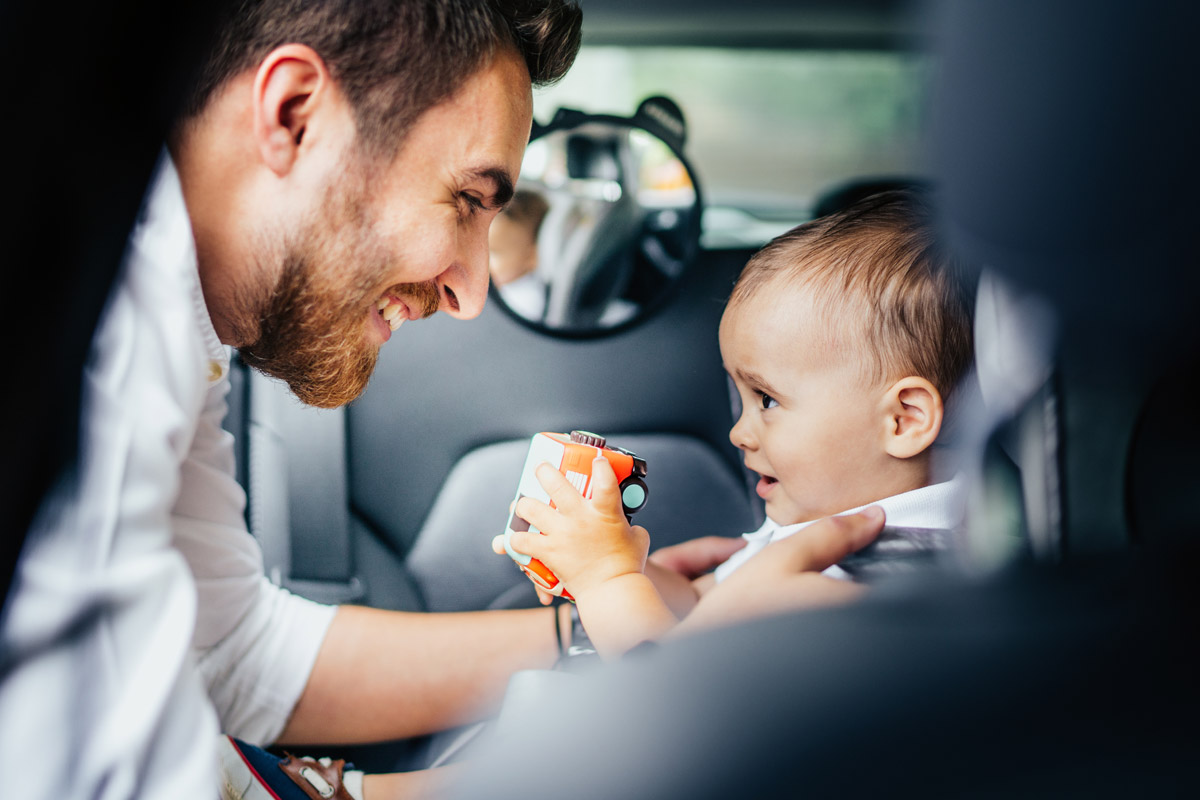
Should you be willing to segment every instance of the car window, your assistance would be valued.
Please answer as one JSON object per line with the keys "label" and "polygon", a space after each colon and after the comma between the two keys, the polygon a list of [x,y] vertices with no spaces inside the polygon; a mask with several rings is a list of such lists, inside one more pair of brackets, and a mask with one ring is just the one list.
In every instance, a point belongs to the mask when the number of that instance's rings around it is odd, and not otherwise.
{"label": "car window", "polygon": [[856,177],[909,176],[922,174],[920,146],[928,57],[905,51],[819,49],[807,51],[702,47],[642,47],[584,46],[573,69],[560,84],[535,92],[535,117],[546,123],[557,108],[566,106],[596,113],[631,115],[642,99],[655,94],[666,94],[680,105],[688,121],[687,155],[696,171],[705,199],[704,244],[707,248],[755,247],[810,216],[820,194]]}

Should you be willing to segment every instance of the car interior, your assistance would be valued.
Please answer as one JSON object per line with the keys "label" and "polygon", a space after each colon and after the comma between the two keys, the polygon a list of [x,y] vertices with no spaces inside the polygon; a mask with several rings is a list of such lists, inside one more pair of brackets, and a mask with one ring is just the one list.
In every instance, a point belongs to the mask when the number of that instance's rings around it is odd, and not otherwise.
{"label": "car interior", "polygon": [[[906,43],[906,9],[899,3],[817,4],[798,10],[784,3],[686,5],[589,2],[585,8],[584,47],[571,73],[559,85],[535,92],[535,124],[517,188],[543,193],[550,205],[536,238],[545,300],[536,315],[510,301],[495,284],[482,316],[465,324],[440,315],[404,328],[384,349],[366,394],[342,410],[304,408],[278,383],[242,366],[235,367],[227,425],[238,441],[238,477],[247,491],[249,528],[260,541],[271,580],[312,599],[406,610],[450,611],[535,605],[533,586],[509,560],[492,554],[489,540],[502,530],[532,434],[589,430],[647,460],[649,499],[636,521],[652,532],[654,549],[706,534],[737,536],[761,525],[763,510],[729,437],[734,398],[717,349],[717,326],[730,288],[751,254],[777,233],[875,189],[917,183],[920,56]],[[775,93],[787,90],[797,76],[810,76],[815,90],[797,110],[780,109]],[[807,164],[783,120],[805,126],[799,134],[821,144],[823,163]],[[388,748],[356,753],[357,763],[393,767]],[[755,148],[746,148],[747,132],[780,125]],[[763,84],[746,97],[746,82]]]}
{"label": "car interior", "polygon": [[[503,529],[532,435],[588,430],[646,460],[649,499],[635,520],[652,532],[651,550],[707,534],[736,536],[761,524],[764,509],[727,433],[738,411],[717,347],[717,326],[730,288],[747,259],[775,235],[881,189],[916,185],[938,192],[948,241],[977,267],[976,358],[961,429],[945,465],[971,476],[967,523],[927,594],[900,582],[863,608],[788,616],[678,642],[605,671],[573,704],[557,738],[520,719],[513,735],[539,741],[543,781],[584,797],[794,797],[800,763],[813,790],[1002,796],[1036,787],[1043,796],[1173,794],[1195,744],[1196,595],[1187,568],[1196,552],[1197,434],[1190,420],[1197,362],[1195,205],[1197,123],[1181,110],[1193,101],[1188,53],[1197,12],[1174,3],[904,2],[893,0],[584,0],[584,50],[563,82],[535,93],[535,124],[518,187],[545,194],[549,208],[536,236],[543,303],[532,313],[493,286],[484,313],[466,324],[441,315],[403,327],[384,348],[367,392],[344,409],[305,408],[281,385],[234,360],[229,418],[248,518],[272,581],[316,601],[434,612],[535,606],[533,584],[490,544]],[[459,797],[527,797],[526,754],[500,743],[469,776]],[[427,766],[445,737],[315,752],[348,759],[369,772]],[[630,713],[686,704],[696,694],[719,699],[670,721]],[[770,694],[803,674],[807,689]]]}
{"label": "car interior", "polygon": [[1194,209],[1196,121],[1177,118],[1190,81],[1179,59],[1196,13],[1168,3],[1107,4],[976,3],[927,5],[928,47],[938,62],[930,107],[928,177],[939,194],[945,241],[979,267],[976,338],[978,394],[958,448],[972,485],[957,568],[884,591],[856,606],[776,617],[670,644],[608,672],[558,708],[563,725],[549,737],[530,708],[478,764],[455,797],[469,797],[486,784],[490,797],[522,797],[522,773],[536,764],[549,784],[568,781],[588,797],[1004,796],[1113,797],[1189,794],[1198,708],[1195,580],[1188,575],[1197,550],[1197,525],[1188,505],[1200,477],[1187,451],[1186,386],[1195,382],[1197,335],[1189,314],[1199,294],[1195,237],[1186,231]]}
{"label": "car interior", "polygon": [[[346,408],[329,411],[303,407],[280,385],[243,367],[235,371],[228,425],[238,439],[238,476],[247,490],[249,528],[261,541],[271,580],[314,599],[408,610],[448,611],[535,605],[533,587],[508,559],[492,554],[489,540],[502,530],[531,435],[541,431],[592,430],[647,460],[649,500],[636,519],[653,533],[652,549],[706,534],[734,535],[757,528],[764,513],[727,433],[736,412],[717,348],[717,323],[732,283],[750,255],[775,234],[874,192],[900,186],[936,187],[969,216],[948,228],[980,267],[977,314],[978,373],[972,376],[967,431],[946,461],[974,476],[966,531],[958,547],[958,571],[986,575],[1018,563],[1058,565],[1176,536],[1195,475],[1181,465],[1170,431],[1182,410],[1178,392],[1159,382],[1166,364],[1140,356],[1149,339],[1108,341],[1119,319],[1097,314],[1099,305],[1065,311],[1042,271],[1063,273],[1065,261],[1021,261],[975,236],[983,209],[1012,213],[1011,239],[1028,229],[1026,189],[1002,183],[980,154],[984,141],[1019,164],[1026,154],[994,130],[956,131],[987,116],[964,83],[968,76],[1003,100],[1012,79],[953,50],[940,57],[965,63],[962,73],[938,74],[920,6],[900,2],[690,3],[590,1],[585,6],[584,50],[563,84],[535,94],[535,127],[518,186],[545,194],[550,206],[536,239],[545,301],[534,313],[510,303],[497,285],[481,317],[466,324],[439,316],[405,328],[384,349],[367,393]],[[421,766],[435,744],[410,742],[351,749],[350,757],[369,770]],[[968,112],[960,119],[926,118],[930,84],[957,97]],[[1050,89],[1024,98],[1023,113],[1051,115]],[[965,175],[1000,185],[1004,192],[979,201]],[[933,155],[922,136],[938,125],[950,133]],[[958,169],[939,187],[932,179],[948,161]],[[1099,370],[1093,352],[1103,340],[1109,368]],[[1012,17],[996,11],[998,30]],[[1069,24],[1067,13],[1047,22]]]}
{"label": "car interior", "polygon": [[[273,580],[316,599],[362,602],[389,608],[443,611],[532,602],[533,596],[514,568],[491,554],[487,544],[503,523],[530,436],[540,431],[592,430],[647,459],[651,498],[638,520],[653,531],[655,548],[707,533],[736,534],[757,527],[762,514],[728,434],[734,409],[717,348],[717,323],[734,279],[750,255],[769,238],[866,189],[918,183],[915,123],[920,55],[904,51],[903,6],[896,3],[814,4],[803,14],[782,3],[752,3],[735,14],[717,4],[690,4],[699,16],[674,31],[672,4],[588,3],[583,53],[566,81],[535,94],[535,127],[518,187],[544,191],[551,202],[537,239],[548,302],[538,317],[514,309],[495,286],[482,316],[465,324],[437,317],[404,329],[382,353],[367,393],[343,410],[323,411],[302,407],[277,383],[243,367],[235,371],[228,426],[238,438],[238,478],[247,489],[249,526],[262,543]],[[845,104],[847,141],[830,147],[830,165],[796,172],[776,157],[791,145],[781,133],[769,154],[738,170],[738,138],[753,119],[737,120],[711,135],[702,124],[727,113],[705,81],[756,54],[748,75],[731,75],[719,92],[737,93],[741,80],[778,68],[827,74],[846,83],[847,98],[816,96],[806,112],[813,137],[829,108]],[[872,151],[881,134],[871,124],[896,132],[903,141],[884,156]],[[657,77],[664,60],[690,58],[673,80]],[[614,78],[621,87],[608,103],[597,96],[596,85]],[[745,18],[728,40],[714,29],[731,17]],[[761,115],[771,96],[766,92],[744,111]],[[904,87],[899,100],[882,93],[892,83]],[[687,73],[715,60],[699,79]],[[623,314],[601,319],[615,303]]]}

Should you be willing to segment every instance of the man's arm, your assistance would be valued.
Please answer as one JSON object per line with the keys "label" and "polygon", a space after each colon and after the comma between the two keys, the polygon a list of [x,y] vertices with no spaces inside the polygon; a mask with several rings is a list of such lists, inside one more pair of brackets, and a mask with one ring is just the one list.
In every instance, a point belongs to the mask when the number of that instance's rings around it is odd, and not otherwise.
{"label": "man's arm", "polygon": [[790,537],[772,543],[749,559],[723,581],[704,593],[693,612],[670,633],[681,635],[700,629],[727,626],[748,619],[802,609],[850,602],[859,598],[867,590],[863,585],[825,576],[820,572],[871,543],[883,528],[885,516],[881,507],[872,506],[857,514],[831,517],[819,521]]}
{"label": "man's arm", "polygon": [[559,653],[551,608],[453,613],[415,613],[346,606],[339,609],[327,633],[306,686],[278,742],[284,744],[321,742],[327,744],[388,740],[429,733],[479,718],[499,703],[510,675],[521,669],[550,667]]}

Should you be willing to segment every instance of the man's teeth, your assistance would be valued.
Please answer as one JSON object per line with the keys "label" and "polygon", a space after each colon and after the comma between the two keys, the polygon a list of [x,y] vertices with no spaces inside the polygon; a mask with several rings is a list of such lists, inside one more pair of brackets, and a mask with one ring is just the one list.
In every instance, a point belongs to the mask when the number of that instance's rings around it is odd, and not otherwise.
{"label": "man's teeth", "polygon": [[387,298],[382,298],[377,305],[382,317],[388,324],[392,331],[396,331],[407,318],[402,314],[402,305],[394,302]]}

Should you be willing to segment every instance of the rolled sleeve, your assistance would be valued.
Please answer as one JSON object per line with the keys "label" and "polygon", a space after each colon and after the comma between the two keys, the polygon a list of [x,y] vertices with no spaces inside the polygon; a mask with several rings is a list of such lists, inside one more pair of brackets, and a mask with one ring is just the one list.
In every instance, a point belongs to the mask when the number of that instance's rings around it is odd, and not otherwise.
{"label": "rolled sleeve", "polygon": [[206,648],[197,648],[197,663],[224,732],[262,746],[275,741],[283,730],[305,686],[337,608],[319,604],[293,594],[260,578],[255,601],[237,624],[217,642]]}

